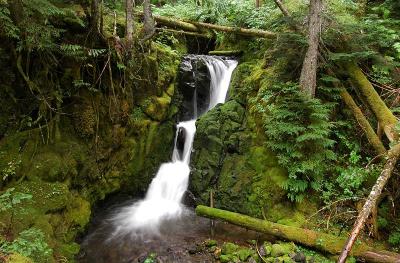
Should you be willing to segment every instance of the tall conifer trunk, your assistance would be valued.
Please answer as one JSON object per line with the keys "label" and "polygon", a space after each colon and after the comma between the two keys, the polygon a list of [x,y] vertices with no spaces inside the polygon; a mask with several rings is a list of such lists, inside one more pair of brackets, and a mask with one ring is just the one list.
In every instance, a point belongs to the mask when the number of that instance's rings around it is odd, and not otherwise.
{"label": "tall conifer trunk", "polygon": [[148,40],[152,38],[155,33],[155,22],[152,13],[150,0],[144,0],[143,5],[143,11],[144,17],[143,15],[144,21],[141,43],[143,43]]}
{"label": "tall conifer trunk", "polygon": [[308,49],[305,56],[301,73],[300,80],[300,86],[303,92],[307,93],[310,97],[314,97],[317,83],[318,53],[319,41],[321,32],[322,24],[323,0],[310,0],[309,24],[308,37]]}
{"label": "tall conifer trunk", "polygon": [[126,37],[125,35],[126,41],[126,48],[128,53],[130,53],[133,46],[133,38],[134,30],[133,11],[134,1],[132,0],[126,0],[125,5],[126,3]]}

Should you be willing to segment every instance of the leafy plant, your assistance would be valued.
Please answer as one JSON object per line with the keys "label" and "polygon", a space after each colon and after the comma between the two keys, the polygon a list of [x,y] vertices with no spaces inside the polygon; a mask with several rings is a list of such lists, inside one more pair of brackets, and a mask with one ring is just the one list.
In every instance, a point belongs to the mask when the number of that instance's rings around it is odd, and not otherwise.
{"label": "leafy plant", "polygon": [[299,89],[298,85],[289,82],[262,89],[258,95],[259,100],[253,110],[262,114],[262,120],[264,131],[268,139],[267,146],[274,151],[277,155],[279,163],[288,170],[289,179],[281,186],[288,191],[288,196],[291,200],[301,201],[304,197],[304,193],[308,188],[319,189],[320,183],[331,164],[336,158],[336,156],[332,149],[334,141],[328,138],[331,132],[332,125],[329,121],[330,105],[321,103],[318,99],[311,99],[305,96]]}
{"label": "leafy plant", "polygon": [[17,159],[13,159],[7,163],[6,167],[3,168],[0,173],[1,174],[1,178],[4,182],[5,181],[14,176],[15,174],[16,176],[16,172],[22,162],[21,160]]}
{"label": "leafy plant", "polygon": [[18,192],[14,192],[15,188],[8,188],[4,193],[0,195],[0,212],[4,212],[8,210],[12,209],[16,206],[15,205],[19,204],[24,200],[28,200],[32,199],[32,195]]}
{"label": "leafy plant", "polygon": [[392,233],[389,236],[388,242],[393,246],[399,246],[400,244],[400,231],[396,231]]}
{"label": "leafy plant", "polygon": [[27,201],[32,199],[32,195],[19,192],[14,192],[16,188],[8,188],[4,193],[0,195],[0,212],[4,212],[11,211],[11,214],[8,229],[11,229],[11,227],[13,223],[15,212],[15,207],[23,201]]}
{"label": "leafy plant", "polygon": [[0,251],[7,253],[18,253],[24,256],[31,258],[36,262],[51,262],[52,250],[46,242],[44,234],[41,230],[33,227],[26,230],[22,231],[14,241],[10,242],[5,242],[0,245]]}

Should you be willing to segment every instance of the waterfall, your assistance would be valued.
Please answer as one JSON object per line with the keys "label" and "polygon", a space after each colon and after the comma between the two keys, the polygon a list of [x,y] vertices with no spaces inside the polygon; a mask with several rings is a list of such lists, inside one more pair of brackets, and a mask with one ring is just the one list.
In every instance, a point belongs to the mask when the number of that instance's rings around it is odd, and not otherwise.
{"label": "waterfall", "polygon": [[[190,159],[196,128],[195,124],[198,112],[201,115],[197,108],[196,92],[194,92],[193,105],[193,111],[194,115],[191,120],[178,123],[176,132],[174,149],[171,162],[162,164],[151,183],[144,199],[124,208],[112,219],[115,226],[114,235],[125,234],[136,234],[157,233],[157,230],[162,221],[176,218],[180,216],[184,207],[181,203],[183,197],[187,189],[190,171]],[[210,102],[208,107],[208,111],[218,104],[225,102],[227,91],[228,91],[232,74],[237,65],[237,61],[233,60],[227,60],[217,57],[200,55],[195,58],[203,60],[207,67],[210,75]]]}

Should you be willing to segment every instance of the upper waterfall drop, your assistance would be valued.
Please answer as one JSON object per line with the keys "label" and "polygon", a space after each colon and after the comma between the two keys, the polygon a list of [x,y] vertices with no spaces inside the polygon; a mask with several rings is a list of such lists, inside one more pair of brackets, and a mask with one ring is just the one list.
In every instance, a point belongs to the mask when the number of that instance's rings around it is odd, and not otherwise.
{"label": "upper waterfall drop", "polygon": [[[190,170],[190,160],[196,128],[195,122],[198,116],[205,113],[198,110],[196,95],[194,92],[193,105],[193,117],[189,120],[178,123],[175,138],[175,143],[172,155],[172,161],[161,165],[156,175],[151,183],[144,199],[137,202],[130,206],[123,208],[113,219],[115,227],[114,235],[125,234],[138,234],[157,233],[158,227],[163,220],[177,218],[183,211],[182,199],[187,189],[188,185]],[[217,104],[225,102],[226,97],[229,87],[232,74],[238,63],[237,61],[229,59],[225,60],[219,57],[200,55],[195,58],[203,60],[208,69],[210,77],[210,92],[209,104],[206,111],[214,108]]]}

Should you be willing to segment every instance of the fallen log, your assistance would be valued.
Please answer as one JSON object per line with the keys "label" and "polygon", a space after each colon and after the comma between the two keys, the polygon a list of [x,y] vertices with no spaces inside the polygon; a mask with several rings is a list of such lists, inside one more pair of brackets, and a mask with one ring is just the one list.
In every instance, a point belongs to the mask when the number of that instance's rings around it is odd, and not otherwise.
{"label": "fallen log", "polygon": [[386,105],[367,78],[358,66],[354,63],[350,63],[346,65],[347,72],[365,98],[370,107],[374,113],[379,122],[382,126],[384,130],[386,135],[390,141],[394,141],[398,136],[394,130],[394,127],[398,120]]}
{"label": "fallen log", "polygon": [[[371,191],[361,211],[358,216],[351,233],[345,245],[339,258],[338,263],[345,263],[346,259],[354,244],[360,231],[364,228],[365,223],[374,207],[376,207],[378,199],[381,194],[383,189],[390,177],[395,167],[400,155],[400,144],[398,144],[388,151],[388,158],[386,163],[381,173]],[[397,262],[400,262],[400,258],[399,258]]]}
{"label": "fallen log", "polygon": [[[334,255],[339,254],[346,241],[346,237],[340,237],[316,231],[290,226],[279,224],[264,220],[254,218],[241,214],[199,205],[196,209],[196,215],[207,217],[207,218],[218,219],[252,230],[268,234],[283,239],[295,242],[305,246],[314,248],[323,252],[327,252]],[[351,255],[362,258],[369,262],[392,263],[400,263],[400,255],[392,252],[376,249],[371,247],[364,243],[360,242],[356,244],[351,252]]]}
{"label": "fallen log", "polygon": [[243,54],[243,51],[241,50],[213,50],[208,52],[209,55],[224,56],[239,56]]}
{"label": "fallen log", "polygon": [[183,21],[168,17],[160,16],[154,16],[155,21],[159,24],[165,26],[172,28],[186,30],[184,31],[199,32],[202,30],[193,24]]}
{"label": "fallen log", "polygon": [[[234,33],[240,35],[254,37],[269,38],[273,38],[277,36],[277,34],[273,32],[264,30],[235,27],[223,26],[219,25],[200,22],[186,21],[179,20],[174,18],[162,16],[158,16],[154,15],[154,18],[157,24],[168,27],[176,29],[181,29],[186,31],[202,33],[209,31],[216,31],[230,33]],[[136,14],[142,18],[144,13],[140,12]]]}
{"label": "fallen log", "polygon": [[207,33],[201,33],[186,31],[181,30],[177,30],[165,28],[157,28],[156,31],[161,32],[168,32],[179,35],[185,35],[195,37],[211,39],[213,37],[211,34]]}
{"label": "fallen log", "polygon": [[273,32],[269,31],[255,29],[251,29],[235,27],[223,26],[219,25],[200,22],[189,22],[196,26],[202,28],[229,33],[234,33],[239,35],[255,37],[268,38],[273,38],[277,36],[277,34]]}
{"label": "fallen log", "polygon": [[351,110],[355,118],[365,133],[369,142],[373,147],[375,150],[377,154],[382,156],[386,153],[386,149],[383,144],[379,137],[377,135],[374,130],[371,126],[369,122],[364,115],[351,96],[347,91],[345,88],[341,87],[340,91],[340,95],[342,99],[350,110]]}

